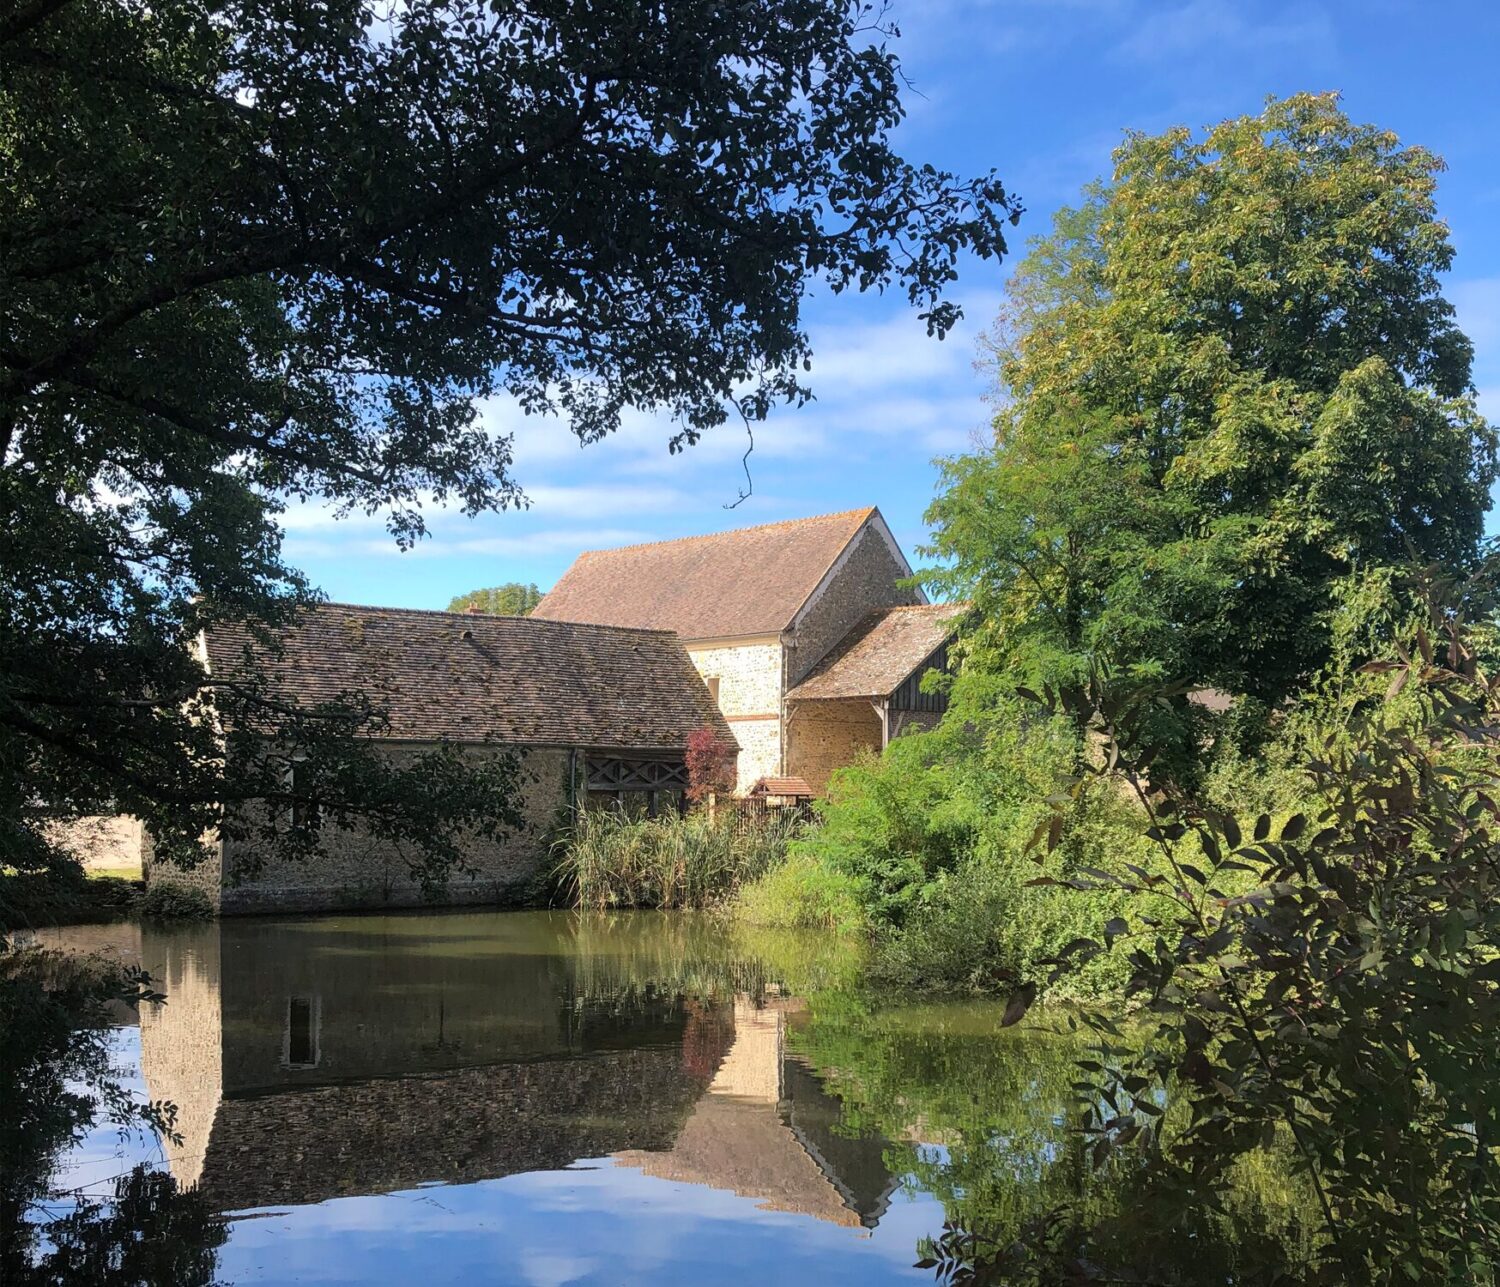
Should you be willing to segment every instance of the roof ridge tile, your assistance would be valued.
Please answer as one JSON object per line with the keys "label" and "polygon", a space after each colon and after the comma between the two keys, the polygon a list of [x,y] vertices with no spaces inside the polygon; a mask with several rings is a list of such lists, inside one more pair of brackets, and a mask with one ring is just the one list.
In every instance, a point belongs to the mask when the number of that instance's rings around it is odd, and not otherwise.
{"label": "roof ridge tile", "polygon": [[506,622],[522,621],[544,626],[579,627],[596,630],[660,636],[673,636],[676,632],[668,628],[631,626],[596,622],[567,620],[532,616],[528,614],[478,613],[398,606],[357,604],[327,600],[308,605],[311,610],[343,610],[363,613],[409,615],[448,618],[458,622],[470,623],[475,621]]}
{"label": "roof ridge tile", "polygon": [[806,516],[700,534],[586,550],[579,553],[577,559],[591,558],[601,555],[666,546],[710,541],[777,529],[809,525],[861,515],[861,522],[879,509],[873,505],[824,514]]}

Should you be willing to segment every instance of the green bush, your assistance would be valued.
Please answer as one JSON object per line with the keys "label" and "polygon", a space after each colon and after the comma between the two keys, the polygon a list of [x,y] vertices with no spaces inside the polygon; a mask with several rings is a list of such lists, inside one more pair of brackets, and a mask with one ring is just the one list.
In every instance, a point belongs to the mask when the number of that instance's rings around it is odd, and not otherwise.
{"label": "green bush", "polygon": [[193,886],[171,880],[159,879],[151,882],[139,900],[139,911],[142,916],[158,919],[211,919],[215,914],[212,902],[205,892]]}
{"label": "green bush", "polygon": [[712,822],[703,814],[634,818],[616,810],[584,810],[554,846],[554,879],[568,901],[579,908],[703,908],[734,896],[742,886],[780,864],[799,825],[794,819],[769,818],[763,822],[743,823],[731,816]]}
{"label": "green bush", "polygon": [[[1085,899],[1063,889],[1031,885],[1042,874],[1064,879],[1079,866],[1119,870],[1127,860],[1156,864],[1159,858],[1142,839],[1137,807],[1111,786],[1091,784],[1071,806],[1058,848],[1039,866],[1029,846],[1038,824],[1046,821],[1058,779],[1076,768],[1082,745],[1068,724],[1036,716],[995,682],[959,679],[949,715],[937,729],[897,738],[880,758],[868,757],[835,775],[819,824],[793,845],[789,861],[748,888],[738,901],[741,914],[760,923],[867,931],[874,940],[873,971],[905,987],[939,990],[997,987],[1034,974],[1037,961],[1054,954],[1075,938],[1096,934],[1121,911],[1122,898],[1101,891]],[[1119,967],[1106,957],[1068,984],[1068,993],[1085,996],[1111,989],[1123,981]]]}
{"label": "green bush", "polygon": [[869,930],[870,921],[859,881],[824,864],[804,848],[794,848],[785,861],[741,889],[734,908],[737,919],[753,925],[777,928],[831,930],[845,935]]}
{"label": "green bush", "polygon": [[129,915],[134,911],[139,891],[133,882],[113,877],[88,877],[79,863],[72,858],[59,858],[43,870],[20,872],[0,870],[0,929],[109,920]]}

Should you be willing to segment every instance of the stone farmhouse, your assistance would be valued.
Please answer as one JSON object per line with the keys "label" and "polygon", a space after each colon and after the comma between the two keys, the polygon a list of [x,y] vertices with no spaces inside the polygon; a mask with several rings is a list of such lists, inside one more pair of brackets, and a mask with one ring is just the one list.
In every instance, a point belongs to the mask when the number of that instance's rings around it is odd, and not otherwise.
{"label": "stone farmhouse", "polygon": [[851,762],[864,749],[878,752],[899,732],[933,723],[945,707],[942,695],[921,692],[921,678],[929,668],[944,668],[955,608],[928,604],[921,590],[906,584],[913,572],[878,508],[868,508],[677,540],[583,553],[534,611],[533,618],[673,631],[685,647],[739,743],[738,791],[790,796],[822,794],[832,770]]}
{"label": "stone farmhouse", "polygon": [[[573,805],[631,800],[650,812],[678,799],[687,783],[685,752],[690,734],[707,726],[732,737],[680,643],[667,631],[328,603],[316,606],[280,634],[278,654],[241,627],[225,626],[209,632],[200,644],[210,674],[228,677],[252,673],[265,679],[269,696],[288,705],[307,707],[361,690],[383,705],[389,722],[381,738],[392,756],[411,755],[443,741],[478,755],[521,750],[523,829],[494,842],[475,838],[467,853],[472,873],[451,875],[445,902],[513,902],[536,873],[557,823]],[[361,832],[324,829],[324,856],[258,868],[244,842],[216,839],[211,860],[189,872],[163,872],[203,887],[224,913],[417,904],[423,893],[392,843]],[[156,873],[147,844],[143,871],[149,881]]]}
{"label": "stone farmhouse", "polygon": [[[912,571],[878,510],[869,508],[718,534],[582,554],[529,618],[331,604],[317,605],[281,631],[274,647],[242,626],[220,625],[199,641],[200,655],[213,676],[261,678],[271,697],[289,706],[310,707],[345,693],[364,692],[387,712],[381,742],[395,758],[446,742],[476,755],[521,751],[523,828],[496,841],[475,837],[467,849],[471,871],[450,877],[445,902],[502,903],[521,898],[544,861],[556,827],[574,807],[615,802],[648,814],[680,805],[687,782],[686,751],[691,735],[707,727],[737,749],[737,791],[785,800],[821,795],[833,771],[905,731],[935,723],[946,700],[921,688],[928,669],[944,669],[956,608],[929,604],[908,583]],[[69,824],[91,855],[113,867],[140,860],[147,881],[161,875],[198,885],[223,913],[415,905],[424,892],[394,844],[362,831],[323,827],[321,856],[293,863],[263,863],[246,841],[211,836],[211,860],[187,872],[154,860],[149,836],[130,819],[85,819]]]}

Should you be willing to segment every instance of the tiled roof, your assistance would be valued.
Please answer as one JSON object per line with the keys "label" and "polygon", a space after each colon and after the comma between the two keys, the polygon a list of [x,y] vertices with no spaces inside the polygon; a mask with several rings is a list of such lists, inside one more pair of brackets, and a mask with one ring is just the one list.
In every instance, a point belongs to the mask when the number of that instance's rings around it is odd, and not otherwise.
{"label": "tiled roof", "polygon": [[865,617],[803,681],[787,693],[788,700],[889,696],[953,633],[955,620],[968,607],[964,604],[931,604],[883,608]]}
{"label": "tiled roof", "polygon": [[768,776],[760,778],[751,789],[750,794],[773,797],[792,798],[811,798],[815,793],[803,777],[780,777]]}
{"label": "tiled roof", "polygon": [[685,640],[776,634],[789,626],[824,576],[865,523],[879,511],[868,508],[671,541],[582,553],[533,613],[533,617],[672,630]]}
{"label": "tiled roof", "polygon": [[638,749],[682,749],[690,733],[707,725],[732,742],[732,735],[678,639],[670,633],[507,617],[321,603],[280,633],[282,656],[274,657],[241,626],[218,626],[206,635],[211,672],[229,677],[250,668],[268,675],[273,696],[304,706],[335,699],[345,692],[363,691],[390,715],[388,736],[399,739]]}

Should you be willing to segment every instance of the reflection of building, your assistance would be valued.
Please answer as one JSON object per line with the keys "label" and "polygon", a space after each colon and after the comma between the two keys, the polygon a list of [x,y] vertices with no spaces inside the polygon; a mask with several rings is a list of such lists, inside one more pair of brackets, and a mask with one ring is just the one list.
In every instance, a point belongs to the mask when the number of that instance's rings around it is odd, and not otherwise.
{"label": "reflection of building", "polygon": [[172,1125],[179,1139],[163,1141],[171,1172],[183,1188],[198,1184],[221,1098],[223,1081],[220,938],[217,926],[201,926],[166,934],[143,931],[143,965],[151,975],[154,988],[167,996],[166,1002],[140,1006],[141,1055],[149,1096],[154,1101],[170,1101],[177,1111]]}
{"label": "reflection of building", "polygon": [[150,1098],[176,1103],[179,1141],[164,1148],[173,1174],[225,1211],[317,1202],[328,1198],[409,1189],[428,1182],[466,1183],[612,1155],[645,1173],[744,1193],[774,1207],[851,1225],[874,1220],[890,1187],[878,1140],[840,1138],[837,1106],[783,1049],[788,1002],[759,1009],[743,996],[732,1004],[685,1000],[670,986],[640,981],[593,993],[564,918],[452,915],[285,922],[231,921],[184,931],[144,930],[141,958],[169,999],[142,1009],[142,1064]]}
{"label": "reflection of building", "polygon": [[760,1200],[765,1209],[804,1214],[843,1225],[872,1227],[882,1213],[895,1184],[884,1165],[882,1141],[876,1138],[838,1135],[839,1110],[809,1069],[785,1055],[786,1006],[756,1007],[743,996],[734,1005],[734,1039],[706,1092],[667,1151],[634,1150],[616,1155],[616,1163],[661,1179],[709,1186]]}

